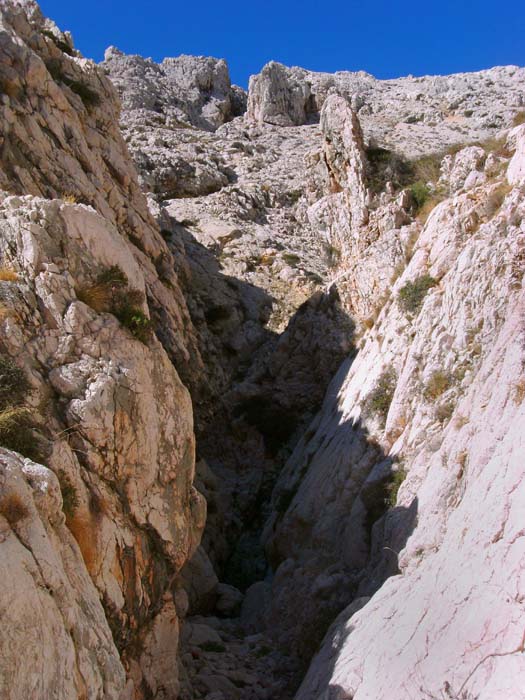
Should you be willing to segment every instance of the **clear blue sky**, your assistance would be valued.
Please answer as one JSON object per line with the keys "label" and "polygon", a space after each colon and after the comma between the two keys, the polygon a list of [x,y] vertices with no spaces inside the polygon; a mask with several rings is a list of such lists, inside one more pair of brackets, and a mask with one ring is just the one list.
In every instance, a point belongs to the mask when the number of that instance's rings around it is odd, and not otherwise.
{"label": "clear blue sky", "polygon": [[101,61],[105,47],[112,44],[127,53],[137,53],[158,60],[183,53],[221,57],[228,61],[233,82],[246,87],[250,73],[257,73],[266,62],[273,59],[288,65],[298,65],[314,70],[365,70],[381,78],[477,70],[503,64],[525,65],[525,0],[425,0],[360,2],[356,0],[336,0],[332,2],[311,0],[249,0],[224,2],[219,0],[161,0],[150,2],[134,0],[40,0],[41,9],[61,27],[72,31],[76,46],[87,57]]}

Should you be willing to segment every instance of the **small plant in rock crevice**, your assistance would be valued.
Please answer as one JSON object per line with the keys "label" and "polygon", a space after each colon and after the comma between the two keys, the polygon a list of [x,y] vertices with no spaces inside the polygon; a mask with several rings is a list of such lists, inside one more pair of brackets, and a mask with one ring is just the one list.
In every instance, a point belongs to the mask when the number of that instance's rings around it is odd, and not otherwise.
{"label": "small plant in rock crevice", "polygon": [[379,417],[382,422],[385,422],[394,394],[397,383],[397,374],[392,367],[388,367],[379,376],[373,388],[366,398],[363,407],[366,412],[372,415]]}
{"label": "small plant in rock crevice", "polygon": [[145,344],[151,336],[152,326],[150,320],[140,307],[144,302],[144,295],[138,290],[129,287],[127,276],[118,266],[112,266],[99,273],[94,284],[77,289],[77,298],[98,312],[112,313],[137,339]]}
{"label": "small plant in rock crevice", "polygon": [[74,516],[75,512],[79,505],[79,500],[77,491],[66,472],[61,471],[56,474],[59,481],[62,496],[63,506],[63,511],[67,518],[71,518]]}
{"label": "small plant in rock crevice", "polygon": [[12,268],[7,266],[0,266],[0,282],[17,282],[19,279],[18,273]]}
{"label": "small plant in rock crevice", "polygon": [[436,399],[449,389],[452,383],[452,379],[450,374],[442,370],[437,370],[432,373],[425,386],[423,394],[427,401],[432,401]]}
{"label": "small plant in rock crevice", "polygon": [[430,289],[438,284],[437,280],[430,275],[426,274],[418,278],[411,282],[407,282],[400,290],[398,294],[398,303],[401,309],[407,314],[414,315],[420,310],[425,296]]}
{"label": "small plant in rock crevice", "polygon": [[17,452],[36,461],[42,461],[42,455],[39,442],[34,432],[35,423],[33,418],[31,409],[25,404],[31,391],[31,387],[24,371],[6,353],[0,353],[0,445]]}
{"label": "small plant in rock crevice", "polygon": [[397,469],[392,471],[391,476],[386,488],[387,492],[387,504],[392,508],[396,507],[398,493],[401,486],[407,476],[407,472],[401,465]]}

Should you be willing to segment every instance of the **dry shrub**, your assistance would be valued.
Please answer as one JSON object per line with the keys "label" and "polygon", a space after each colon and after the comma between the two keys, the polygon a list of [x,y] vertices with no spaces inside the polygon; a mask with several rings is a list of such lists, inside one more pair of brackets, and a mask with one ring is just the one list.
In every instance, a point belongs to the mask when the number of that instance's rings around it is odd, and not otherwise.
{"label": "dry shrub", "polygon": [[144,301],[144,295],[138,290],[129,287],[126,274],[117,266],[112,266],[100,272],[94,284],[77,289],[77,298],[88,305],[99,313],[103,312],[112,313],[140,342],[147,343],[151,335],[152,328],[151,321],[140,308]]}
{"label": "dry shrub", "polygon": [[514,117],[512,122],[513,126],[518,126],[524,124],[525,124],[525,111],[519,111]]}
{"label": "dry shrub", "polygon": [[500,209],[507,195],[512,189],[508,184],[502,183],[488,194],[484,209],[489,219],[493,217]]}
{"label": "dry shrub", "polygon": [[442,370],[436,370],[430,377],[424,389],[424,397],[428,400],[434,400],[440,396],[450,387],[452,382],[451,379],[450,374]]}
{"label": "dry shrub", "polygon": [[84,303],[99,313],[110,311],[112,296],[112,292],[111,288],[104,284],[95,284],[90,286],[84,287],[77,289],[77,298]]}
{"label": "dry shrub", "polygon": [[29,510],[19,495],[14,493],[4,496],[0,502],[0,512],[12,527],[13,526],[29,516]]}
{"label": "dry shrub", "polygon": [[521,378],[521,379],[517,381],[514,385],[513,390],[513,400],[516,405],[520,405],[525,398],[525,378]]}
{"label": "dry shrub", "polygon": [[66,193],[62,198],[65,203],[70,204],[74,204],[78,203],[78,199],[76,195],[72,193]]}

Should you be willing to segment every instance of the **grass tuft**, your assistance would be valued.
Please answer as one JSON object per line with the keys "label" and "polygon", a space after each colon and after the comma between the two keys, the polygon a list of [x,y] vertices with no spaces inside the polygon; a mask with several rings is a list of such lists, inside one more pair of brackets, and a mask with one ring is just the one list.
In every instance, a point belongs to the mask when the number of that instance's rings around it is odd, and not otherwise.
{"label": "grass tuft", "polygon": [[430,377],[424,389],[424,397],[429,401],[437,399],[440,396],[448,389],[449,389],[452,383],[452,379],[449,373],[442,370],[436,370]]}
{"label": "grass tuft", "polygon": [[144,302],[144,295],[138,290],[129,287],[127,275],[117,266],[112,266],[101,271],[97,277],[94,284],[77,289],[77,298],[99,313],[111,313],[139,340],[146,344],[151,337],[152,327],[152,322],[140,307]]}

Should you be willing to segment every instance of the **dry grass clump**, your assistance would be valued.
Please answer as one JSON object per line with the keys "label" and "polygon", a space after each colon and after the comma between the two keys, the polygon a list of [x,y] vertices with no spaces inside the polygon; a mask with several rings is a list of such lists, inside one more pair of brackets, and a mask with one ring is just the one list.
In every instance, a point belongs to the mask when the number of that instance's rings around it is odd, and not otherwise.
{"label": "dry grass clump", "polygon": [[0,353],[0,445],[17,452],[28,458],[38,461],[42,461],[42,456],[39,443],[34,434],[34,422],[31,409],[26,406],[26,402],[31,390],[31,388],[24,371],[6,354]]}
{"label": "dry grass clump", "polygon": [[19,495],[14,492],[3,497],[0,502],[0,512],[12,527],[29,516],[29,510]]}
{"label": "dry grass clump", "polygon": [[19,279],[18,273],[12,268],[7,266],[0,266],[0,281],[7,282],[17,282]]}
{"label": "dry grass clump", "polygon": [[76,195],[72,193],[66,193],[62,198],[65,203],[70,204],[74,204],[78,203],[78,200]]}
{"label": "dry grass clump", "polygon": [[520,111],[515,115],[511,124],[515,127],[520,125],[525,124],[525,111]]}
{"label": "dry grass clump", "polygon": [[451,386],[452,382],[450,374],[442,370],[436,370],[430,377],[424,389],[424,397],[428,400],[435,400],[445,392]]}
{"label": "dry grass clump", "polygon": [[112,266],[102,271],[98,276],[94,284],[77,289],[77,298],[99,313],[111,313],[141,342],[146,343],[151,336],[151,321],[140,308],[144,302],[144,295],[138,290],[129,287],[127,276],[118,266]]}
{"label": "dry grass clump", "polygon": [[513,390],[513,400],[516,405],[520,405],[525,398],[525,378],[521,378],[521,379],[517,381],[514,385]]}

